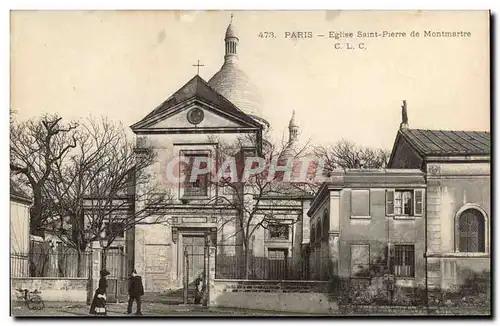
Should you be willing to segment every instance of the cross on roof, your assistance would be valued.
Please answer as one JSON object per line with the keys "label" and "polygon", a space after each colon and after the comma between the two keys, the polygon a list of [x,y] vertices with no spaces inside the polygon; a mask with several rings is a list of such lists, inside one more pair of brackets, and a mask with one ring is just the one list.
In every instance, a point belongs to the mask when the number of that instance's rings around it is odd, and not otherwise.
{"label": "cross on roof", "polygon": [[199,75],[199,69],[200,67],[204,67],[206,65],[200,65],[200,61],[198,59],[198,63],[196,65],[192,65],[196,67],[197,67],[197,75]]}

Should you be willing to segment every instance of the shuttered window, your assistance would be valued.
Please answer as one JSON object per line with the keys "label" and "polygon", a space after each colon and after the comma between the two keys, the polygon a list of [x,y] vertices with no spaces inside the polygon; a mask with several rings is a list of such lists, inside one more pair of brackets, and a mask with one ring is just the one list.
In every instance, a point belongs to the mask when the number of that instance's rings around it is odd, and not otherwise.
{"label": "shuttered window", "polygon": [[414,212],[416,216],[422,216],[423,214],[423,191],[422,189],[418,189],[414,191],[414,195],[415,201],[414,206],[415,210]]}
{"label": "shuttered window", "polygon": [[386,215],[391,216],[391,215],[400,216],[422,216],[424,209],[424,189],[406,190],[401,190],[387,189],[386,192]]}
{"label": "shuttered window", "polygon": [[386,191],[386,215],[394,215],[394,201],[395,191],[392,189],[390,189]]}

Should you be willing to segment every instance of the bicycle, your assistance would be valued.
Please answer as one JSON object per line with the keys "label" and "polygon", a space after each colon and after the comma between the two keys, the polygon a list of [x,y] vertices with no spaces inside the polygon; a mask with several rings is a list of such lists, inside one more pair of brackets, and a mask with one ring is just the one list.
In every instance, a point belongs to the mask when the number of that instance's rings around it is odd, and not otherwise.
{"label": "bicycle", "polygon": [[18,298],[24,300],[25,303],[29,310],[41,310],[45,307],[44,302],[40,295],[42,293],[36,289],[34,291],[30,291],[27,289],[21,289],[19,288],[15,290],[18,292]]}

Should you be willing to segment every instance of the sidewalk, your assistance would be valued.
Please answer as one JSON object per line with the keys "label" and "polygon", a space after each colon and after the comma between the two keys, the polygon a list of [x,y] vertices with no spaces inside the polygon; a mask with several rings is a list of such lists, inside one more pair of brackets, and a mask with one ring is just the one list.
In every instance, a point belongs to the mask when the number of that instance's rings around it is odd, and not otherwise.
{"label": "sidewalk", "polygon": [[[155,303],[147,302],[142,305],[143,317],[154,316],[181,316],[185,317],[196,316],[213,316],[211,317],[224,316],[307,316],[307,314],[266,311],[259,311],[243,309],[223,308],[209,308],[196,305],[172,305],[161,303]],[[58,316],[71,317],[88,316],[89,306],[83,303],[67,303],[59,302],[45,303],[45,309],[41,310],[29,310],[23,303],[17,302],[13,302],[11,308],[11,316],[16,317],[40,317],[49,316],[54,317]],[[107,305],[109,317],[130,317],[126,313],[127,303],[122,303],[114,304],[112,303]]]}

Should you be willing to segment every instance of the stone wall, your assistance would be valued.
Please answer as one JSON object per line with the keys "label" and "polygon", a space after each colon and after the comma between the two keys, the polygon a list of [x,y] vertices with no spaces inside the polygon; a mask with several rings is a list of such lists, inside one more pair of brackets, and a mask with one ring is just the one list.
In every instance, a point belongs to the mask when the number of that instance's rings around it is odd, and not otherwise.
{"label": "stone wall", "polygon": [[61,302],[87,302],[88,284],[88,280],[85,278],[67,278],[63,279],[57,278],[11,278],[11,300],[20,300],[17,296],[18,293],[15,289],[28,289],[30,292],[36,289],[41,292],[41,296],[44,301]]}
{"label": "stone wall", "polygon": [[328,282],[312,281],[268,281],[246,280],[215,280],[211,283],[209,305],[213,306],[250,309],[295,312],[318,314],[335,314],[338,310],[338,306],[336,300],[329,294],[328,287]]}
{"label": "stone wall", "polygon": [[[463,268],[475,269],[479,266],[483,269],[489,270],[490,250],[490,176],[490,163],[429,163],[426,168],[428,173],[427,202],[427,246],[428,266],[428,280],[430,288],[446,288],[460,283],[459,267]],[[479,210],[485,215],[485,253],[460,253],[458,246],[458,220],[461,211],[468,208]]]}

